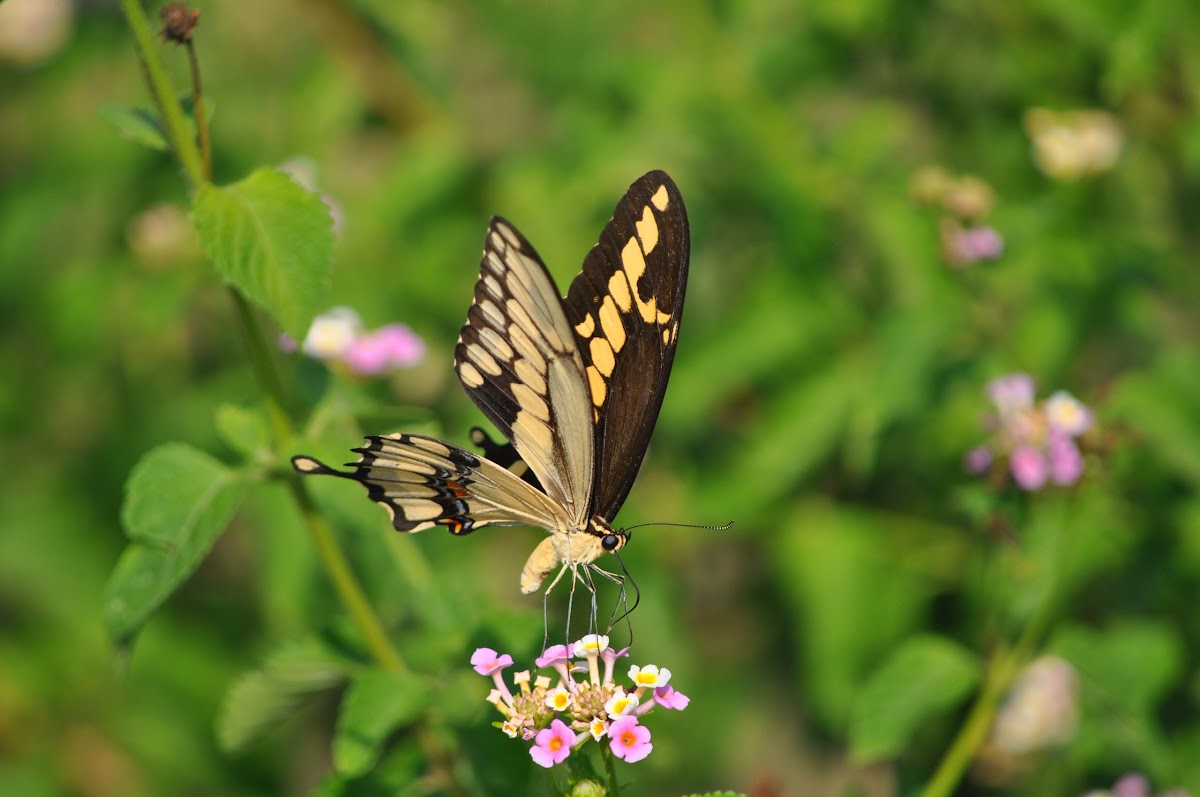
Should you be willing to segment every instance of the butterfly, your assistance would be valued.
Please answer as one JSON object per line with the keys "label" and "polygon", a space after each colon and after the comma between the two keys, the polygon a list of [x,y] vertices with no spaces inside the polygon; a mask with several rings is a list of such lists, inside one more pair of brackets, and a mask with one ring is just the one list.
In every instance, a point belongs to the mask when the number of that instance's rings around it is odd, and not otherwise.
{"label": "butterfly", "polygon": [[534,247],[506,219],[493,217],[486,236],[479,279],[455,352],[455,368],[465,392],[509,443],[496,443],[480,429],[473,429],[473,442],[484,450],[482,457],[448,442],[413,434],[369,435],[350,471],[336,470],[307,455],[291,459],[300,474],[334,475],[362,483],[371,499],[387,508],[396,531],[413,532],[440,526],[459,536],[485,526],[527,525],[550,531],[529,557],[520,577],[521,592],[534,593],[558,566],[573,571],[625,546],[630,534],[611,525],[640,469],[665,393],[677,343],[689,261],[689,228],[683,200],[675,183],[661,170],[640,177],[626,192],[563,299]]}

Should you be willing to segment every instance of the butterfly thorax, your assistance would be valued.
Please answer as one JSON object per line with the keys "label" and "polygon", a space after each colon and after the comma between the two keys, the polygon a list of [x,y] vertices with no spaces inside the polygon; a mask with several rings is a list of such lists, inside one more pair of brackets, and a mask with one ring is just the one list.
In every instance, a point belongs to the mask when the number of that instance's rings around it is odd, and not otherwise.
{"label": "butterfly thorax", "polygon": [[560,566],[573,567],[590,564],[605,553],[619,551],[628,542],[628,535],[625,531],[613,528],[609,521],[594,515],[585,528],[554,532],[540,543],[528,559],[521,576],[521,590],[527,594],[537,591],[546,578]]}

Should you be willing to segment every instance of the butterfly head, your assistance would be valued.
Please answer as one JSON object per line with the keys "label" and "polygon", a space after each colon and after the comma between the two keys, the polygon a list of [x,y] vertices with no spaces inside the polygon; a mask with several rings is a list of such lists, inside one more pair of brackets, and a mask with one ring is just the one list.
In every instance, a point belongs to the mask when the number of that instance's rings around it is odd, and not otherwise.
{"label": "butterfly head", "polygon": [[627,543],[630,535],[622,529],[615,529],[606,521],[599,517],[593,517],[589,525],[588,534],[600,539],[600,546],[604,552],[612,553],[621,550]]}

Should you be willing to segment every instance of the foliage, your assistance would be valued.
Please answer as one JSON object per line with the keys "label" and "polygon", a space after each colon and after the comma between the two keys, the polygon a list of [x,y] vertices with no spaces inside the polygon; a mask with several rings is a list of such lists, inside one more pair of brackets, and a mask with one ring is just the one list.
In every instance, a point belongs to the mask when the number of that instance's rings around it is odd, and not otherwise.
{"label": "foliage", "polygon": [[[519,596],[516,576],[538,532],[397,535],[357,488],[331,479],[299,487],[286,463],[297,452],[338,460],[367,433],[430,432],[462,444],[481,417],[458,389],[451,365],[489,215],[504,214],[535,244],[561,286],[571,279],[622,190],[648,168],[668,170],[688,201],[693,250],[688,302],[672,381],[648,458],[620,521],[737,522],[731,530],[638,529],[623,557],[642,594],[631,622],[640,659],[666,661],[692,701],[684,724],[655,736],[655,755],[617,770],[627,793],[916,793],[981,777],[1013,794],[1080,794],[1138,770],[1158,786],[1200,789],[1194,596],[1200,583],[1200,277],[1196,277],[1200,101],[1185,76],[1200,73],[1200,27],[1193,4],[946,3],[562,5],[227,2],[205,4],[196,35],[207,116],[193,100],[185,50],[156,41],[174,113],[147,96],[125,18],[108,5],[35,0],[64,14],[69,41],[36,57],[1,48],[0,265],[5,479],[0,484],[0,794],[525,794],[547,788],[523,746],[495,731],[469,652],[485,644],[533,659],[543,642],[542,600]],[[986,384],[1012,371],[1032,374],[1045,395],[1064,388],[1095,411],[1079,483],[1024,492],[1002,473],[966,474],[962,457],[988,435]],[[1067,746],[1026,758],[1004,777],[971,762],[1020,667],[1042,652],[1063,657],[1079,672],[1079,730]],[[423,362],[371,380],[275,347],[278,332],[301,340],[312,316],[337,304],[354,307],[371,327],[402,320],[426,340]],[[1054,156],[1091,112],[1107,109],[1121,131],[1119,157],[1055,165]],[[913,179],[931,164],[989,198],[982,206],[928,199]],[[188,143],[197,125],[211,130],[213,175],[171,153],[172,128]],[[953,237],[986,226],[1004,240],[983,259],[949,249]],[[566,598],[550,596],[551,636],[561,638]],[[317,167],[307,186],[286,161],[301,153]]]}

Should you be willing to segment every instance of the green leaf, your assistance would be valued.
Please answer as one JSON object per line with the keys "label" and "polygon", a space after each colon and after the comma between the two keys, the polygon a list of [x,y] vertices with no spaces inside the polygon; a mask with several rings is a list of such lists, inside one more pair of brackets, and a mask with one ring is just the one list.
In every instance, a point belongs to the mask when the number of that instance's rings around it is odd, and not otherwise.
{"label": "green leaf", "polygon": [[340,774],[352,776],[368,772],[379,758],[384,741],[391,732],[413,721],[424,709],[428,703],[429,690],[421,677],[412,673],[377,670],[370,670],[357,678],[348,691],[341,706],[333,748],[335,767]]}
{"label": "green leaf", "polygon": [[238,508],[249,482],[243,474],[232,470],[203,452],[183,444],[175,443],[159,447],[146,454],[129,475],[121,516],[130,543],[118,561],[107,587],[105,618],[109,633],[119,645],[127,645],[149,616],[199,565]]}
{"label": "green leaf", "polygon": [[1153,710],[1183,673],[1185,654],[1178,632],[1166,622],[1137,620],[1116,621],[1099,630],[1080,626],[1067,626],[1055,635],[1051,649],[1071,661],[1078,669],[1084,678],[1086,688],[1130,712],[1147,713]]}
{"label": "green leaf", "polygon": [[312,317],[321,309],[327,290],[331,270],[333,237],[330,211],[317,195],[304,189],[287,176],[273,169],[259,169],[243,180],[230,186],[203,185],[194,200],[193,214],[202,247],[223,279],[269,312],[294,339],[302,339]]}
{"label": "green leaf", "polygon": [[158,151],[168,151],[169,146],[160,122],[156,116],[146,109],[136,109],[117,105],[111,102],[104,102],[99,107],[98,114],[102,120],[115,129],[123,138]]}
{"label": "green leaf", "polygon": [[851,756],[858,762],[870,762],[891,756],[903,750],[914,733],[926,720],[958,705],[976,686],[980,678],[981,664],[975,655],[951,640],[934,636],[921,636],[909,640],[894,653],[866,683],[854,704],[850,727]]}
{"label": "green leaf", "polygon": [[333,687],[345,679],[345,665],[314,638],[285,645],[269,656],[261,669],[246,674],[237,680],[228,691],[217,722],[217,735],[220,746],[227,752],[239,751],[267,730],[292,714],[308,695]]}
{"label": "green leaf", "polygon": [[[157,151],[167,151],[170,147],[162,123],[156,114],[147,109],[120,106],[110,102],[103,102],[98,110],[99,117],[118,132],[123,138]],[[181,106],[194,134],[195,126],[193,99],[190,94],[178,96]],[[205,100],[206,117],[210,124],[214,114],[214,103],[211,97]]]}
{"label": "green leaf", "polygon": [[235,450],[252,458],[259,458],[269,456],[270,442],[270,434],[266,419],[260,411],[231,404],[223,404],[217,409],[216,420],[216,428],[221,440]]}

